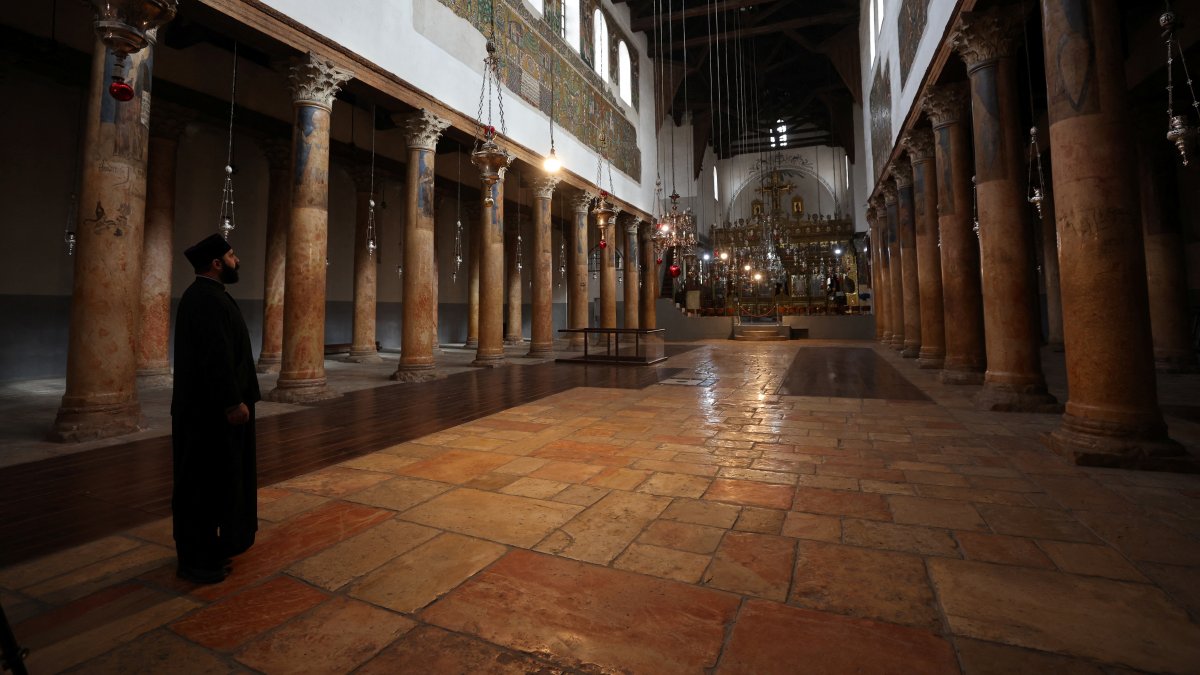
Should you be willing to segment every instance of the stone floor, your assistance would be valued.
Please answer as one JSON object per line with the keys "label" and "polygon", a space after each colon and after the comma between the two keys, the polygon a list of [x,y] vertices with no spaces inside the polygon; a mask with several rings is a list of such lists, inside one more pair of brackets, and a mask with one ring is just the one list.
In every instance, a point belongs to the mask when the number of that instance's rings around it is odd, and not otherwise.
{"label": "stone floor", "polygon": [[[0,597],[22,643],[31,648],[30,671],[218,673],[231,672],[302,673],[1065,673],[1200,672],[1200,476],[1076,468],[1044,449],[1038,435],[1057,426],[1057,416],[976,412],[969,397],[978,387],[948,387],[889,350],[871,347],[931,401],[778,395],[782,380],[804,343],[711,342],[667,361],[690,386],[658,384],[640,391],[578,388],[259,490],[261,528],[255,548],[234,561],[234,572],[223,584],[199,588],[176,580],[169,519],[0,571]],[[1197,376],[1160,377],[1161,400],[1185,411],[1196,403]],[[1197,452],[1200,424],[1170,416],[1172,436]],[[1051,389],[1064,393],[1061,357],[1046,354]]]}

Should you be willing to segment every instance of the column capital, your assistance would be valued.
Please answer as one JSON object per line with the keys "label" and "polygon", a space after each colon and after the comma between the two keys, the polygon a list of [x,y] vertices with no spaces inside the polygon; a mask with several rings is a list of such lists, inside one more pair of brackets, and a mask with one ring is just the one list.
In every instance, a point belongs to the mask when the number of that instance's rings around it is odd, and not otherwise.
{"label": "column capital", "polygon": [[950,84],[930,87],[922,100],[922,106],[935,128],[959,122],[969,113],[970,93],[967,83],[963,82]]}
{"label": "column capital", "polygon": [[560,181],[559,177],[552,175],[546,175],[534,181],[534,188],[535,196],[540,199],[552,199],[554,190],[557,185]]}
{"label": "column capital", "polygon": [[265,137],[259,140],[260,147],[268,163],[270,170],[290,170],[292,148],[291,143],[286,139],[271,137]]}
{"label": "column capital", "polygon": [[897,186],[894,182],[889,180],[884,182],[882,188],[884,205],[888,206],[896,204],[898,199],[898,190]]}
{"label": "column capital", "polygon": [[639,216],[634,215],[626,222],[625,228],[626,234],[636,235],[642,220]]}
{"label": "column capital", "polygon": [[313,105],[331,110],[334,97],[343,84],[354,76],[352,72],[338,67],[331,61],[322,58],[310,52],[305,56],[293,62],[288,72],[293,96],[293,103],[297,105]]}
{"label": "column capital", "polygon": [[912,187],[913,183],[913,174],[911,162],[898,160],[891,168],[891,173],[895,181],[896,187],[900,189]]}
{"label": "column capital", "polygon": [[583,190],[572,202],[572,204],[576,213],[588,213],[594,198],[589,192]]}
{"label": "column capital", "polygon": [[408,148],[413,149],[434,150],[442,133],[450,124],[449,120],[444,119],[425,109],[421,109],[414,112],[396,114],[392,116],[394,122],[402,128],[407,138]]}
{"label": "column capital", "polygon": [[1018,44],[1017,40],[1026,11],[1025,7],[1022,3],[1010,4],[993,6],[987,10],[966,12],[962,13],[950,36],[951,43],[965,63],[969,71],[988,62],[1015,55]]}
{"label": "column capital", "polygon": [[902,143],[907,149],[910,160],[913,164],[929,161],[934,157],[934,143],[932,131],[926,126],[922,125],[907,132],[902,136]]}

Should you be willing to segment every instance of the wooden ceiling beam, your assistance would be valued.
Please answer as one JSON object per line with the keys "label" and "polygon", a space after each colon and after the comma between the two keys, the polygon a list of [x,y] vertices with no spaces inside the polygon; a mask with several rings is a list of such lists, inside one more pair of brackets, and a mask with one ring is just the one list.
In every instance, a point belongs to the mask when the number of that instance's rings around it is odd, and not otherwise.
{"label": "wooden ceiling beam", "polygon": [[[671,21],[678,21],[697,16],[703,16],[713,11],[713,7],[709,6],[705,2],[705,6],[699,6],[667,14],[654,15],[638,18],[631,21],[631,31],[649,31],[659,24],[665,24]],[[779,0],[725,0],[716,2],[715,11],[720,12],[736,10],[752,6],[763,5]]]}
{"label": "wooden ceiling beam", "polygon": [[858,14],[854,12],[832,12],[824,14],[798,18],[769,24],[761,26],[756,26],[674,42],[667,47],[672,51],[680,50],[722,40],[738,39],[784,32],[790,29],[802,28],[820,25],[842,25],[857,20]]}

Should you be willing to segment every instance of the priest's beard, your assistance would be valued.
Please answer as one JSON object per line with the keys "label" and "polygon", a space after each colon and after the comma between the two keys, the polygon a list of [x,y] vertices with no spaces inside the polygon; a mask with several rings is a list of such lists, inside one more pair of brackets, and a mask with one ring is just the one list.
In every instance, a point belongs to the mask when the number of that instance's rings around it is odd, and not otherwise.
{"label": "priest's beard", "polygon": [[219,279],[222,283],[227,285],[237,283],[239,276],[237,267],[227,266],[222,266],[219,272]]}

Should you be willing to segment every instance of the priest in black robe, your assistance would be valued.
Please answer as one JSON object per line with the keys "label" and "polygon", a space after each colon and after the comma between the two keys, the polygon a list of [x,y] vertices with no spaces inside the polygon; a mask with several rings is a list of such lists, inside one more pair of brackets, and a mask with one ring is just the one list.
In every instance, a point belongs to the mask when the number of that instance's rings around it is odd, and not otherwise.
{"label": "priest in black robe", "polygon": [[174,489],[172,498],[173,526],[181,578],[198,583],[219,583],[229,574],[230,558],[247,550],[253,543],[257,529],[256,472],[254,404],[261,399],[248,330],[238,307],[224,286],[238,281],[239,260],[223,237],[214,234],[184,252],[196,272],[196,280],[184,291],[177,310],[174,346],[174,384],[171,408]]}

